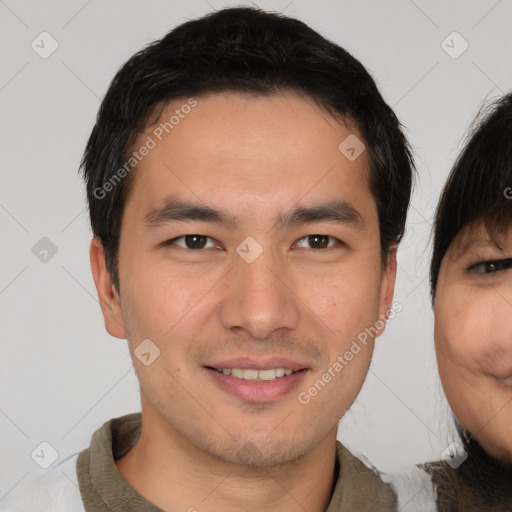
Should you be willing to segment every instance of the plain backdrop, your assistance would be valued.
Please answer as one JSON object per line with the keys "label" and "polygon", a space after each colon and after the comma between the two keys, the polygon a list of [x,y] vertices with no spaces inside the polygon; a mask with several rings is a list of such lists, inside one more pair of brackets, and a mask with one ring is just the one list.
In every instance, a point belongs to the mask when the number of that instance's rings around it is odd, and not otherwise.
{"label": "plain backdrop", "polygon": [[[46,1],[0,0],[0,177],[0,342],[0,498],[27,476],[42,471],[30,454],[41,452],[41,442],[48,442],[58,454],[56,463],[87,446],[92,432],[110,418],[140,409],[137,384],[125,341],[109,337],[104,328],[88,261],[90,230],[78,165],[101,100],[115,72],[136,51],[184,21],[225,6],[244,3],[215,0],[167,1]],[[392,471],[438,457],[451,441],[450,414],[438,379],[433,344],[433,321],[428,288],[429,239],[433,213],[442,184],[461,146],[465,130],[482,104],[512,88],[512,0],[455,1],[397,0],[351,1],[261,0],[259,7],[298,17],[360,59],[373,75],[387,102],[395,109],[414,148],[418,174],[406,235],[399,252],[399,270],[395,298],[404,308],[389,324],[386,333],[378,340],[371,369],[360,396],[340,424],[339,437],[350,449],[363,454],[381,470]],[[40,246],[49,251],[41,262]],[[51,56],[43,55],[57,45]]]}

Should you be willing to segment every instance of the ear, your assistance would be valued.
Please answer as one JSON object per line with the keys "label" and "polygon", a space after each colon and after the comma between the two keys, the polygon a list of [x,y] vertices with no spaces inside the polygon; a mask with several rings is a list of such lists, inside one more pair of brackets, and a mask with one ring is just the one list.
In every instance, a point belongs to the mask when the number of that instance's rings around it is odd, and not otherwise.
{"label": "ear", "polygon": [[126,331],[120,303],[120,298],[114,286],[109,272],[106,265],[105,254],[104,248],[100,239],[96,237],[92,239],[90,246],[90,260],[93,277],[97,291],[98,296],[101,309],[104,317],[105,327],[109,334],[117,338],[126,339]]}
{"label": "ear", "polygon": [[396,277],[397,267],[397,246],[391,247],[387,256],[386,262],[382,269],[379,310],[379,320],[383,320],[384,326],[378,330],[376,337],[382,335],[385,329],[387,319],[392,307]]}

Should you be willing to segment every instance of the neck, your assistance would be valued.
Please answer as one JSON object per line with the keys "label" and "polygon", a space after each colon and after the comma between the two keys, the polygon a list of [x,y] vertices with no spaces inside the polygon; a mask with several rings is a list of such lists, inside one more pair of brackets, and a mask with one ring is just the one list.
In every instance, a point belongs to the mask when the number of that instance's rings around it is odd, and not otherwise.
{"label": "neck", "polygon": [[127,454],[116,462],[117,468],[125,480],[140,494],[166,512],[179,510],[193,512],[256,510],[302,512],[306,510],[313,512],[324,512],[329,505],[334,485],[336,454],[336,429],[332,430],[314,449],[299,459],[274,467],[246,467],[227,463],[201,451],[182,438],[151,421],[143,415],[144,420],[140,440]]}

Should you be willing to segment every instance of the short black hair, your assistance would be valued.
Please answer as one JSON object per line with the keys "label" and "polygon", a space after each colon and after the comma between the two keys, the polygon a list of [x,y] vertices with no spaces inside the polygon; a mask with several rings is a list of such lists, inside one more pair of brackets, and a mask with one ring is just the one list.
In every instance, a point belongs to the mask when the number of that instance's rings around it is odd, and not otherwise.
{"label": "short black hair", "polygon": [[369,186],[378,210],[382,253],[385,257],[394,245],[398,244],[403,235],[412,186],[413,166],[410,148],[394,113],[382,98],[373,79],[360,62],[339,46],[323,37],[299,20],[253,8],[227,8],[184,23],[131,57],[115,75],[102,102],[80,165],[86,182],[91,224],[94,236],[99,237],[105,249],[106,263],[114,284],[119,292],[118,265],[118,251],[123,208],[128,195],[133,173],[127,174],[126,168],[136,137],[169,102],[217,92],[241,92],[262,96],[288,90],[304,94],[313,99],[333,116],[355,124],[364,140],[370,163]]}
{"label": "short black hair", "polygon": [[433,235],[433,251],[430,270],[430,281],[432,301],[434,301],[439,272],[443,258],[458,234],[467,226],[479,223],[484,225],[492,239],[498,243],[500,236],[512,221],[512,92],[483,108],[475,120],[473,129],[469,131],[466,144],[453,167],[441,194],[435,216]]}

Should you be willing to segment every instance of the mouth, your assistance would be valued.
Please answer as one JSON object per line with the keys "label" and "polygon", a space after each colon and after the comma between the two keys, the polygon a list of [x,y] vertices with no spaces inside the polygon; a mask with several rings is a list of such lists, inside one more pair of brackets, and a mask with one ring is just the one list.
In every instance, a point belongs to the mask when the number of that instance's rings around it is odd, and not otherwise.
{"label": "mouth", "polygon": [[250,381],[271,381],[289,376],[300,371],[304,371],[306,369],[294,370],[287,368],[270,368],[259,370],[255,369],[229,368],[218,368],[206,367],[224,375],[230,375],[235,378]]}
{"label": "mouth", "polygon": [[270,361],[266,363],[258,363],[248,359],[241,359],[234,361],[219,362],[212,365],[203,366],[204,369],[221,390],[245,402],[256,403],[263,403],[275,401],[288,395],[300,385],[311,369],[304,365],[294,362],[283,360]]}

